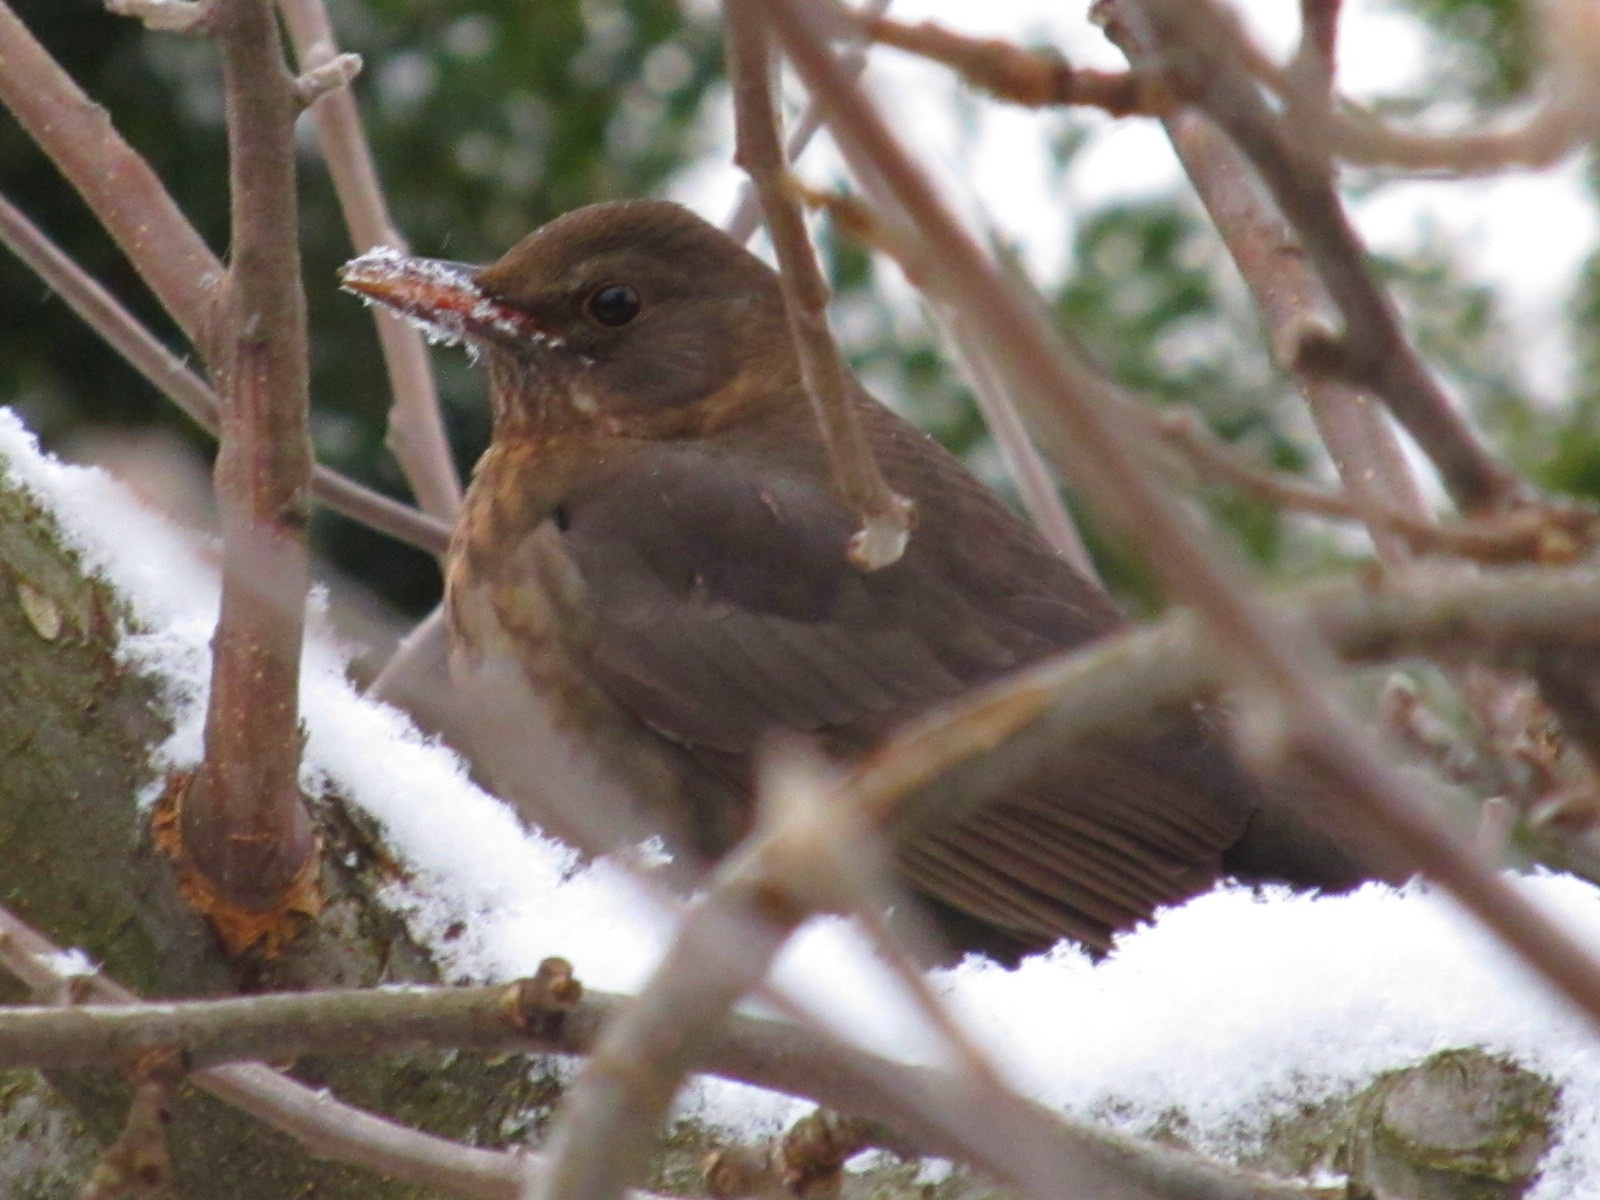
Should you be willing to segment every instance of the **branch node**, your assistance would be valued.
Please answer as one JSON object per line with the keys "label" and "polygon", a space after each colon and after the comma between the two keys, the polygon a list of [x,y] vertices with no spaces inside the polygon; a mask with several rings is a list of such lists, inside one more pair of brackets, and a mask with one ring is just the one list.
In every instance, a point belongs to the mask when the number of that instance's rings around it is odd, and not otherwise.
{"label": "branch node", "polygon": [[1287,323],[1276,331],[1271,348],[1273,358],[1288,372],[1323,377],[1341,376],[1348,373],[1349,349],[1342,330],[1324,315],[1307,313]]}
{"label": "branch node", "polygon": [[359,54],[343,52],[300,74],[295,80],[294,87],[302,108],[309,108],[325,95],[332,91],[349,85],[362,70],[363,60]]}
{"label": "branch node", "polygon": [[851,538],[848,553],[851,562],[864,571],[874,571],[892,565],[900,559],[907,546],[914,517],[914,504],[896,493],[888,493],[889,511],[866,515],[860,528]]}
{"label": "branch node", "polygon": [[148,30],[191,35],[209,33],[211,12],[208,0],[105,0],[106,10],[112,14],[139,20]]}
{"label": "branch node", "polygon": [[185,805],[191,798],[198,777],[194,772],[172,775],[151,816],[152,842],[170,861],[180,893],[192,909],[208,921],[231,957],[253,952],[269,959],[278,956],[321,911],[323,900],[320,871],[320,838],[313,837],[308,850],[284,885],[258,907],[242,902],[226,893],[231,880],[214,880],[203,868],[191,846],[193,835],[186,836]]}
{"label": "branch node", "polygon": [[576,978],[571,962],[559,957],[546,957],[540,964],[534,976],[517,982],[508,989],[506,1000],[513,1022],[532,1036],[543,1039],[553,1039],[558,1033],[566,1015],[576,1007],[582,998],[584,988]]}

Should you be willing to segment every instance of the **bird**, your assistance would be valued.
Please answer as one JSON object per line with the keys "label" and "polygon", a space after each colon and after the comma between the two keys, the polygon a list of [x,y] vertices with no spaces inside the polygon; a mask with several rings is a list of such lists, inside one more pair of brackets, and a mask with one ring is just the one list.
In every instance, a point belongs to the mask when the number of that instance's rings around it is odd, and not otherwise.
{"label": "bird", "polygon": [[[477,465],[446,557],[445,605],[457,664],[509,663],[622,779],[673,851],[710,864],[750,832],[757,757],[774,736],[808,737],[839,761],[857,761],[912,718],[1002,676],[1130,627],[1124,611],[949,453],[851,380],[851,404],[888,485],[912,503],[916,522],[899,561],[865,571],[847,553],[860,518],[839,496],[796,357],[778,275],[755,254],[679,204],[653,199],[593,204],[551,219],[486,267],[375,250],[345,265],[342,286],[413,319],[436,339],[461,342],[487,366],[493,421],[490,445]],[[1081,747],[1044,763],[979,812],[911,835],[890,849],[894,871],[959,954],[974,951],[1010,963],[1065,939],[1103,955],[1118,934],[1230,877],[1344,891],[1368,876],[1359,855],[1274,803],[1231,753],[1215,714],[1197,709],[1137,735]]]}

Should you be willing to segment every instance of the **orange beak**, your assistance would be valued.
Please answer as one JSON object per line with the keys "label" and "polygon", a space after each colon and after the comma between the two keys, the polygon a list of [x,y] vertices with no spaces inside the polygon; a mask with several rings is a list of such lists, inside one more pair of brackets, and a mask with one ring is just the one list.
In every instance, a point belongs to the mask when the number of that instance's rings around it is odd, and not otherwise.
{"label": "orange beak", "polygon": [[485,294],[475,281],[479,268],[468,264],[404,255],[390,247],[379,246],[346,263],[338,272],[342,288],[367,300],[379,302],[418,325],[431,342],[454,345],[467,341],[507,342],[523,345],[552,340],[546,330],[524,311]]}

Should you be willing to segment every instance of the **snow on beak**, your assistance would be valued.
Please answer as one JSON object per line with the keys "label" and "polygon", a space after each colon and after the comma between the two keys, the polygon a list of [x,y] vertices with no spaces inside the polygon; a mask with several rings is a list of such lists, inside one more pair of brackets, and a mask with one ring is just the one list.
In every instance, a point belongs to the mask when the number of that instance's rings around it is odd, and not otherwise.
{"label": "snow on beak", "polygon": [[466,343],[470,352],[475,342],[513,343],[521,346],[555,340],[527,313],[487,295],[479,287],[475,279],[480,268],[463,263],[405,255],[391,247],[379,246],[346,263],[338,272],[342,288],[368,302],[379,302],[414,323],[432,343],[452,345]]}

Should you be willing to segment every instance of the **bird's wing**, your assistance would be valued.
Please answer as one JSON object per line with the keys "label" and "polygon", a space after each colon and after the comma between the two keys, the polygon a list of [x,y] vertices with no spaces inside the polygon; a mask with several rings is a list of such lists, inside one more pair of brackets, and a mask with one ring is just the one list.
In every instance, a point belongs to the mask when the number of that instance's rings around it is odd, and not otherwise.
{"label": "bird's wing", "polygon": [[[743,769],[761,737],[779,728],[817,735],[841,750],[863,749],[906,718],[1007,671],[1122,625],[1116,609],[943,452],[882,410],[873,410],[871,431],[880,463],[894,486],[917,502],[918,518],[906,556],[889,568],[863,574],[845,556],[857,520],[827,489],[818,450],[808,440],[731,448],[717,439],[655,443],[575,490],[556,516],[581,577],[594,640],[591,661],[603,688],[644,723],[719,767]],[[1248,811],[1229,781],[1194,778],[1215,756],[1196,729],[1137,745],[1082,752],[1020,789],[1014,799],[905,847],[901,863],[914,886],[957,909],[1040,945],[1066,934],[1098,946],[1158,905],[1186,897],[1216,877],[1218,854],[1241,834]]]}

